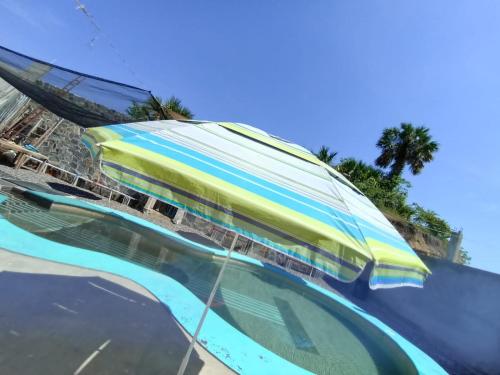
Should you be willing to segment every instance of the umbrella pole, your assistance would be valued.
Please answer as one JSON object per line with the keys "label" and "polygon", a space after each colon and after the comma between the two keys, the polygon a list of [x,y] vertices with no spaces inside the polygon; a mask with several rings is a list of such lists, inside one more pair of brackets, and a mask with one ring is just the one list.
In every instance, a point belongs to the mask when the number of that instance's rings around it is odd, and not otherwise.
{"label": "umbrella pole", "polygon": [[201,317],[190,344],[178,370],[177,375],[183,375],[185,371],[195,344],[196,344],[198,337],[211,305],[215,296],[217,290],[222,279],[225,269],[230,258],[239,236],[236,232],[235,236],[232,242],[229,250],[219,273],[210,294]]}

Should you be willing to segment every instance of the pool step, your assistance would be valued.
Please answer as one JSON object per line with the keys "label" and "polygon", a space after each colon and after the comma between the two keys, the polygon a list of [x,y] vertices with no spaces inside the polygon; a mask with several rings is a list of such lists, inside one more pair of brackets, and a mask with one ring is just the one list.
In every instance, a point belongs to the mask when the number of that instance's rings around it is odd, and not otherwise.
{"label": "pool step", "polygon": [[[270,321],[278,325],[285,326],[285,324],[279,310],[276,306],[242,294],[226,287],[220,287],[214,299],[213,306],[215,309],[219,305],[225,305],[229,308],[235,309],[262,319]],[[203,300],[206,301],[213,285],[205,280],[198,278],[194,278],[190,277],[189,282],[184,285]]]}
{"label": "pool step", "polygon": [[305,351],[316,354],[319,354],[317,350],[315,345],[302,324],[289,302],[281,298],[275,297],[274,296],[274,300],[279,310],[284,318],[287,329],[294,344],[297,349]]}

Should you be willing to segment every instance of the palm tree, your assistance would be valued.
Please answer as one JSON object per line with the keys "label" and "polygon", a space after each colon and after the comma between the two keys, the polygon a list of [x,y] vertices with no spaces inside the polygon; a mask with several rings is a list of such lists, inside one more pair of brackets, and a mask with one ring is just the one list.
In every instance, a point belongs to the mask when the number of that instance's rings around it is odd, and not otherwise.
{"label": "palm tree", "polygon": [[325,146],[321,146],[320,150],[316,153],[314,153],[317,158],[321,161],[327,164],[332,164],[333,160],[338,153],[334,151],[330,152],[330,151],[329,147]]}
{"label": "palm tree", "polygon": [[[186,107],[181,104],[182,103],[180,99],[174,96],[171,96],[163,105],[163,107],[184,117],[188,119],[193,119],[194,115],[190,110],[190,109]],[[160,98],[160,102],[161,104],[161,100]]]}
{"label": "palm tree", "polygon": [[336,167],[337,171],[341,173],[348,178],[351,182],[356,183],[361,181],[365,181],[371,178],[378,179],[382,179],[384,175],[382,171],[372,166],[367,164],[360,160],[357,160],[353,158],[347,158],[342,160]]}
{"label": "palm tree", "polygon": [[378,141],[377,146],[381,151],[380,156],[376,159],[375,164],[383,168],[390,168],[388,176],[390,178],[400,176],[407,165],[413,175],[419,174],[422,170],[425,164],[433,160],[434,154],[439,148],[439,144],[433,140],[429,133],[429,129],[423,126],[415,127],[409,123],[402,123],[400,128],[393,127],[384,129],[382,135]]}
{"label": "palm tree", "polygon": [[188,119],[192,119],[194,115],[189,109],[181,104],[181,100],[174,96],[170,97],[166,102],[160,97],[156,96],[151,98],[144,104],[133,103],[127,110],[128,114],[134,119],[139,121],[148,120],[156,120],[171,119],[173,118],[172,113],[176,113]]}

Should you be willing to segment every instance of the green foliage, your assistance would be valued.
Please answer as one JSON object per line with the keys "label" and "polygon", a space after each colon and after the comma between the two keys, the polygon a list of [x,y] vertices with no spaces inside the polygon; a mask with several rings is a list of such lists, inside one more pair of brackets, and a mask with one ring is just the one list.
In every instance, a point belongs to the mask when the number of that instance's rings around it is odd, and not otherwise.
{"label": "green foliage", "polygon": [[[180,99],[174,96],[171,96],[164,104],[163,102],[163,107],[171,111],[179,114],[187,118],[188,119],[192,119],[194,116],[190,109],[182,105],[182,103]],[[161,98],[157,101],[161,103]]]}
{"label": "green foliage", "polygon": [[451,229],[448,223],[443,219],[438,216],[434,211],[425,209],[414,202],[413,206],[414,212],[411,218],[411,222],[420,226],[426,229],[432,234],[437,237],[443,239],[448,239],[451,235]]}
{"label": "green foliage", "polygon": [[329,147],[325,146],[321,146],[320,150],[316,153],[314,153],[317,158],[323,162],[327,164],[331,165],[333,164],[333,160],[338,153],[333,151],[330,151]]}
{"label": "green foliage", "polygon": [[152,97],[144,104],[133,103],[127,110],[128,115],[135,120],[140,121],[145,121],[156,120],[167,119],[161,107],[161,98],[157,97]]}
{"label": "green foliage", "polygon": [[342,160],[336,167],[339,172],[343,174],[354,184],[378,207],[383,210],[388,210],[397,213],[397,215],[405,219],[409,219],[413,212],[412,207],[406,203],[408,189],[410,186],[409,182],[399,177],[395,177],[390,179],[386,177],[383,171],[353,158],[348,158]]}
{"label": "green foliage", "polygon": [[348,158],[342,160],[335,168],[344,175],[354,184],[381,210],[397,216],[425,229],[430,233],[440,238],[445,239],[449,238],[451,234],[451,229],[448,223],[437,215],[434,211],[425,209],[421,206],[417,204],[410,205],[407,201],[408,194],[408,190],[411,186],[409,182],[399,176],[389,177],[380,169],[369,165],[353,158]]}
{"label": "green foliage", "polygon": [[129,116],[138,121],[145,121],[166,119],[170,119],[169,112],[175,112],[189,119],[193,118],[193,113],[186,107],[181,104],[181,100],[173,96],[164,102],[161,97],[152,97],[144,104],[133,103],[127,110]]}
{"label": "green foliage", "polygon": [[470,264],[471,258],[467,250],[462,247],[459,251],[457,262],[464,265],[468,265]]}
{"label": "green foliage", "polygon": [[154,119],[153,114],[148,105],[143,105],[135,103],[133,103],[127,110],[127,114],[133,119],[139,121],[145,121],[152,120]]}
{"label": "green foliage", "polygon": [[425,164],[433,160],[434,153],[438,151],[439,145],[437,142],[433,141],[428,128],[422,126],[416,127],[409,123],[402,123],[400,128],[393,127],[384,129],[382,135],[376,145],[381,151],[380,156],[376,159],[375,164],[380,167],[385,168],[390,168],[389,177],[401,176],[405,166],[408,166],[413,175],[419,174],[422,170]]}

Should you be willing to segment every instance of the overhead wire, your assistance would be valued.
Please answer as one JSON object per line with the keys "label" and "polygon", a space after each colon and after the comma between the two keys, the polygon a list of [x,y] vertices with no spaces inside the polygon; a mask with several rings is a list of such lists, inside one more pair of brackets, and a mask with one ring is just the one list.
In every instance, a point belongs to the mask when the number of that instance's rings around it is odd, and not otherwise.
{"label": "overhead wire", "polygon": [[124,65],[134,77],[139,84],[144,87],[145,85],[138,75],[132,67],[118,49],[112,41],[107,35],[97,22],[95,18],[90,12],[85,4],[84,4],[79,0],[75,0],[76,5],[76,9],[82,12],[82,13],[93,27],[97,34],[91,39],[90,44],[92,48],[98,39],[100,34],[106,41],[109,46]]}
{"label": "overhead wire", "polygon": [[[81,11],[89,22],[94,28],[97,34],[93,36],[90,42],[90,46],[93,47],[95,43],[99,38],[99,34],[103,36],[103,39],[105,39],[108,45],[128,70],[134,77],[141,87],[145,87],[146,85],[143,80],[141,80],[139,76],[118,49],[112,41],[107,35],[97,22],[94,16],[90,12],[85,4],[84,4],[79,0],[75,0],[77,10]],[[163,107],[156,97],[150,92],[153,101],[157,104],[165,120],[169,118],[166,113]]]}

